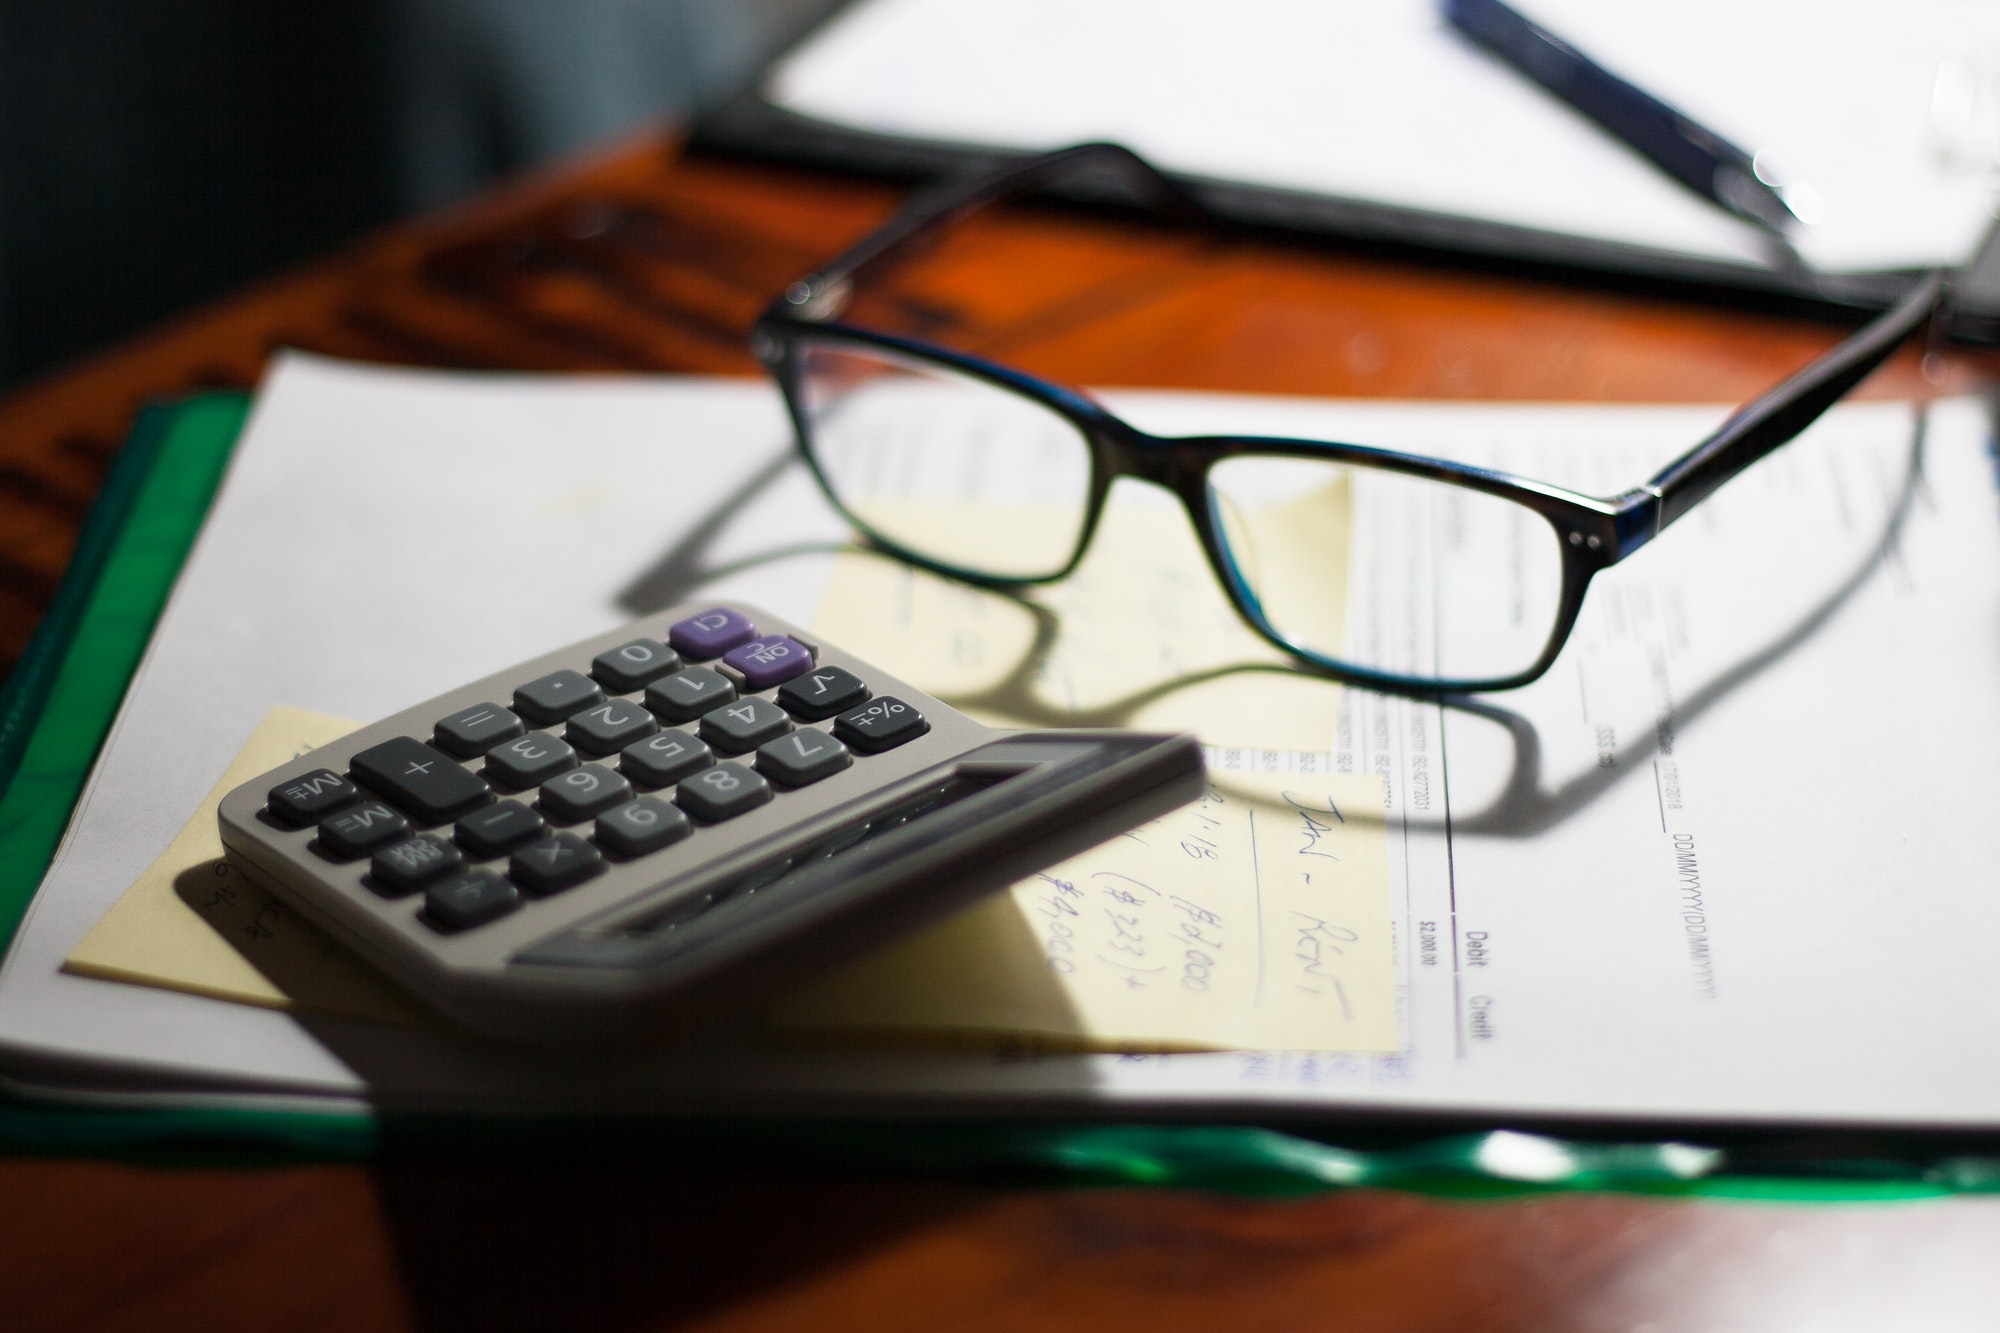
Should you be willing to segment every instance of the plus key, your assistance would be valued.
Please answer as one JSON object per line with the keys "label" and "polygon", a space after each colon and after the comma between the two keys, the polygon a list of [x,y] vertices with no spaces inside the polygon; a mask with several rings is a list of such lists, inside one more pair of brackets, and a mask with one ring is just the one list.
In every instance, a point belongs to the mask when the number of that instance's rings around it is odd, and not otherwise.
{"label": "plus key", "polygon": [[350,761],[350,775],[422,823],[437,824],[453,820],[494,800],[487,783],[441,752],[411,737],[398,737],[356,753]]}

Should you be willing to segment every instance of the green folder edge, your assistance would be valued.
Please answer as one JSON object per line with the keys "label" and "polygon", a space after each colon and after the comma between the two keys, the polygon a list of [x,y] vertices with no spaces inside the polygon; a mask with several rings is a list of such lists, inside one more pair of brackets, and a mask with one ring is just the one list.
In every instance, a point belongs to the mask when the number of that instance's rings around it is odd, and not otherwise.
{"label": "green folder edge", "polygon": [[[1263,1196],[1297,1195],[1358,1186],[1386,1186],[1457,1198],[1584,1190],[1799,1202],[1909,1199],[2000,1190],[2000,1159],[1902,1153],[1786,1158],[1776,1171],[1734,1159],[1731,1150],[1679,1143],[1599,1143],[1502,1130],[1424,1139],[1415,1126],[1391,1146],[1351,1150],[1299,1133],[1239,1124],[1080,1124],[1025,1120],[652,1120],[618,1117],[576,1120],[105,1107],[51,1101],[18,1089],[0,1093],[0,1151],[21,1155],[110,1157],[172,1165],[357,1160],[415,1152],[554,1154],[629,1163],[635,1150],[798,1170],[942,1175],[974,1180],[1088,1186],[1170,1186]],[[246,394],[211,393],[146,408],[109,474],[50,609],[0,693],[0,949],[10,942],[47,868],[221,479],[251,406]]]}

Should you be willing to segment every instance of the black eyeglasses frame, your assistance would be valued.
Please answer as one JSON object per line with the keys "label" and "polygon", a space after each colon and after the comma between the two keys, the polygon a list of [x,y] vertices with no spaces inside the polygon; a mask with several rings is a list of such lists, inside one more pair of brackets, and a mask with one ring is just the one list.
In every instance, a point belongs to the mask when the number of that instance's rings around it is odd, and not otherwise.
{"label": "black eyeglasses frame", "polygon": [[[817,270],[792,284],[763,311],[753,328],[752,349],[782,390],[801,454],[829,501],[877,547],[918,567],[985,587],[1018,588],[1060,581],[1074,571],[1092,541],[1113,482],[1127,476],[1163,487],[1180,498],[1213,571],[1246,623],[1270,644],[1329,676],[1371,688],[1399,693],[1461,694],[1518,688],[1546,674],[1571,634],[1593,576],[1632,554],[1736,475],[1796,436],[1881,364],[1942,305],[1946,288],[1943,273],[1925,274],[1894,306],[1818,358],[1730,415],[1715,431],[1639,485],[1614,497],[1598,498],[1520,476],[1432,457],[1345,443],[1243,435],[1160,437],[1142,431],[1075,390],[938,343],[850,324],[840,319],[864,270],[883,267],[972,212],[1074,175],[1116,186],[1182,219],[1222,223],[1192,192],[1122,146],[1097,142],[1022,159],[918,195],[884,225]],[[1521,504],[1551,523],[1563,554],[1562,590],[1550,637],[1533,663],[1513,675],[1459,679],[1385,672],[1333,658],[1293,642],[1271,624],[1224,542],[1207,475],[1216,462],[1244,455],[1298,458],[1370,468],[1458,486]],[[816,459],[802,381],[806,347],[842,344],[932,365],[1024,397],[1069,421],[1091,450],[1092,475],[1075,547],[1061,569],[1033,575],[999,575],[938,560],[881,535],[846,506]]]}

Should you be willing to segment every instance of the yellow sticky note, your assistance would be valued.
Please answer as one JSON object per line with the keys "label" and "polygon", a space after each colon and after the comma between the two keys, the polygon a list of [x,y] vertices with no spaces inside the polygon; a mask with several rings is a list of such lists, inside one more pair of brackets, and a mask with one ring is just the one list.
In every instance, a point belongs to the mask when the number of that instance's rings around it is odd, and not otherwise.
{"label": "yellow sticky note", "polygon": [[1368,1052],[1398,1050],[1394,945],[1382,788],[1373,775],[1225,774],[1214,777],[1205,799],[1038,875],[942,924],[792,995],[772,1011],[776,1025],[797,1032],[1031,1035],[1078,1048],[1235,1048]]}
{"label": "yellow sticky note", "polygon": [[[1172,505],[1142,503],[1111,505],[1080,568],[1066,580],[1016,595],[968,587],[871,553],[839,554],[814,625],[826,637],[991,725],[1014,727],[1103,727],[1193,732],[1213,745],[1323,753],[1331,748],[1343,696],[1338,683],[1306,674],[1246,626],[1221,591],[1184,513]],[[1323,499],[1300,508],[1297,522],[1269,525],[1280,537],[1326,539],[1326,528],[1345,508]],[[1324,614],[1331,619],[1342,611],[1337,601]]]}
{"label": "yellow sticky note", "polygon": [[266,716],[205,801],[172,842],[65,959],[66,972],[155,986],[274,1008],[293,1008],[401,1023],[429,1022],[419,1005],[225,861],[217,826],[217,806],[224,795],[242,782],[356,729],[356,723],[299,709],[278,706]]}

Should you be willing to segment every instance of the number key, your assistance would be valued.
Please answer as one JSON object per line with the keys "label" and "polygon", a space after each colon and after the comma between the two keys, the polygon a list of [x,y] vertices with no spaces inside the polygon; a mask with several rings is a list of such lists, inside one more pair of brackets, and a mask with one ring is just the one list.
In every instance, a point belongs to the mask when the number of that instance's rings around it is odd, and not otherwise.
{"label": "number key", "polygon": [[590,817],[611,806],[629,799],[633,793],[628,779],[602,765],[587,764],[558,775],[544,782],[540,788],[539,807],[556,820],[573,821]]}
{"label": "number key", "polygon": [[797,730],[769,742],[759,748],[755,762],[758,771],[786,787],[799,787],[818,781],[850,766],[853,760],[846,746],[820,729],[807,727]]}
{"label": "number key", "polygon": [[676,789],[676,802],[682,809],[711,822],[726,820],[763,804],[771,799],[773,789],[764,777],[738,763],[722,762],[682,781]]}
{"label": "number key", "polygon": [[595,824],[595,837],[599,845],[619,855],[638,856],[657,850],[687,835],[692,830],[687,815],[674,805],[655,796],[645,796],[599,814]]}
{"label": "number key", "polygon": [[700,736],[718,749],[733,753],[749,751],[784,734],[791,726],[789,715],[767,699],[750,697],[714,709],[701,716]]}
{"label": "number key", "polygon": [[622,749],[626,745],[658,730],[658,723],[648,710],[629,700],[614,699],[571,716],[565,729],[565,739],[579,749],[594,755],[606,755]]}
{"label": "number key", "polygon": [[646,706],[666,722],[675,723],[691,721],[717,705],[735,698],[735,686],[724,676],[710,667],[696,667],[678,672],[648,685],[644,697]]}
{"label": "number key", "polygon": [[538,785],[549,777],[573,767],[579,762],[573,749],[563,741],[546,732],[537,731],[498,746],[487,753],[484,771],[487,777],[517,789]]}
{"label": "number key", "polygon": [[637,690],[680,665],[679,655],[665,645],[651,639],[639,639],[603,652],[593,659],[590,674],[611,691],[621,693]]}

